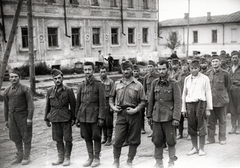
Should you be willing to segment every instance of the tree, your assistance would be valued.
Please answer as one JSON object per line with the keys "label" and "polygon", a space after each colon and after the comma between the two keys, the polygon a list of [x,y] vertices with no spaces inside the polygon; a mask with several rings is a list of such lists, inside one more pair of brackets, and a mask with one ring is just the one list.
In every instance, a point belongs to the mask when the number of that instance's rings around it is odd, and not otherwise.
{"label": "tree", "polygon": [[181,46],[180,40],[178,38],[178,33],[174,31],[170,31],[172,32],[169,32],[169,35],[167,39],[166,38],[167,42],[167,43],[163,45],[166,47],[172,50],[172,52],[180,46]]}

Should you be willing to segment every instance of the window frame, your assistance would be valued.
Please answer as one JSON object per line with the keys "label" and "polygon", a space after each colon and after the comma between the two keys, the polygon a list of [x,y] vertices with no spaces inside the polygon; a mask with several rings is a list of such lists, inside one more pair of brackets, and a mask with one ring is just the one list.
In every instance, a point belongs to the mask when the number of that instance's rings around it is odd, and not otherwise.
{"label": "window frame", "polygon": [[[93,27],[92,30],[92,45],[96,46],[100,46],[101,44],[101,28],[99,27]],[[98,34],[94,33],[94,29],[98,30],[97,29],[99,30],[99,33]],[[95,38],[96,40],[95,36],[98,35],[98,41],[97,39],[98,43],[94,42],[96,41]]]}
{"label": "window frame", "polygon": [[134,2],[133,1],[135,0],[127,0],[128,4],[128,8],[134,8]]}
{"label": "window frame", "polygon": [[237,43],[237,28],[231,28],[231,43]]}
{"label": "window frame", "polygon": [[91,6],[99,6],[99,4],[98,0],[91,0]]}
{"label": "window frame", "polygon": [[193,43],[198,43],[198,31],[193,31]]}
{"label": "window frame", "polygon": [[148,0],[143,0],[143,9],[149,9],[148,4]]}
{"label": "window frame", "polygon": [[110,7],[117,7],[117,0],[110,0]]}
{"label": "window frame", "polygon": [[[149,44],[149,28],[147,27],[143,27],[142,30],[142,43],[145,44]],[[147,30],[146,34],[146,38],[144,35],[145,35],[144,30]],[[144,40],[145,38],[146,40],[147,41]]]}
{"label": "window frame", "polygon": [[[82,46],[81,41],[81,27],[72,27],[71,30],[71,36],[72,42],[71,43],[72,47],[81,47]],[[78,33],[73,33],[73,29],[78,29]],[[75,44],[76,40],[77,38],[78,40],[77,39],[78,43],[79,44]],[[79,37],[76,37],[77,36]]]}
{"label": "window frame", "polygon": [[[48,41],[48,47],[51,48],[58,48],[59,46],[59,41],[58,37],[59,39],[58,30],[59,32],[58,27],[47,27],[47,35],[48,39],[47,37]],[[53,41],[49,39],[50,37],[48,36],[52,35],[50,36],[53,37],[51,36],[56,37],[56,44],[55,45],[53,44],[50,46],[50,40],[51,42],[51,43],[55,43]],[[56,30],[56,34],[50,34],[49,33],[49,29],[55,29]]]}
{"label": "window frame", "polygon": [[217,29],[213,30],[212,31],[212,43],[217,43]]}
{"label": "window frame", "polygon": [[72,4],[79,4],[78,0],[69,0],[69,3]]}
{"label": "window frame", "polygon": [[[120,44],[119,39],[119,28],[117,27],[112,27],[111,30],[111,41],[111,45],[114,45],[115,46]],[[115,29],[116,29],[116,33],[114,35],[112,30]],[[114,41],[118,41],[115,43],[113,43],[113,39],[114,38],[118,38],[115,40]],[[114,37],[112,36],[115,35]]]}
{"label": "window frame", "polygon": [[[135,33],[136,28],[132,27],[128,27],[128,44],[133,45],[137,44],[136,43],[136,31]],[[130,35],[129,30],[130,30],[132,29],[133,31]],[[130,43],[130,37],[132,39]]]}
{"label": "window frame", "polygon": [[[22,44],[21,42],[22,46],[22,49],[28,49],[29,48],[28,41],[28,27],[21,27],[21,40]],[[23,35],[23,29],[26,29],[27,33],[26,35]],[[24,40],[26,44],[26,46],[22,45],[24,44]],[[26,38],[27,39],[25,39],[25,38]]]}

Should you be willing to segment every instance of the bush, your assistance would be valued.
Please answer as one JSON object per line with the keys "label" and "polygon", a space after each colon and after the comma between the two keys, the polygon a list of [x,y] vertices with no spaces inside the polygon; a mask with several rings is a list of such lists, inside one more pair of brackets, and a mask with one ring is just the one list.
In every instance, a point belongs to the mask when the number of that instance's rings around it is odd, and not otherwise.
{"label": "bush", "polygon": [[[40,63],[36,63],[35,66],[35,75],[45,75],[50,74],[51,70],[46,64],[46,62],[38,62]],[[27,62],[20,67],[19,68],[21,72],[22,77],[26,77],[29,76],[29,63]]]}

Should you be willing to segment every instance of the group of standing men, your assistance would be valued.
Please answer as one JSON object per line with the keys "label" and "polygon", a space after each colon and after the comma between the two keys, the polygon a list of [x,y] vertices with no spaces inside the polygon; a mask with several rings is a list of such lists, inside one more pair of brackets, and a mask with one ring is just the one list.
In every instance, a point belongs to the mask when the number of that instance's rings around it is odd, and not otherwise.
{"label": "group of standing men", "polygon": [[[113,144],[114,167],[118,168],[120,165],[120,158],[122,145],[126,140],[129,144],[129,149],[127,162],[125,167],[132,167],[132,162],[137,152],[137,148],[141,142],[141,131],[144,132],[144,110],[146,106],[146,116],[151,127],[152,131],[152,141],[155,146],[155,150],[154,154],[156,161],[155,168],[163,168],[163,150],[164,146],[168,145],[169,157],[168,167],[174,167],[174,162],[178,159],[175,155],[175,146],[177,137],[175,128],[179,127],[179,134],[178,138],[182,138],[183,124],[184,117],[187,117],[188,123],[188,134],[191,136],[192,148],[187,155],[192,155],[197,153],[201,156],[205,155],[204,147],[205,143],[214,143],[215,128],[218,118],[219,122],[219,141],[222,145],[226,144],[226,113],[228,108],[231,113],[232,129],[229,133],[234,133],[239,134],[240,126],[240,105],[238,104],[240,97],[240,75],[239,58],[240,56],[238,52],[232,52],[231,58],[233,64],[228,73],[221,68],[221,61],[220,57],[216,55],[212,56],[211,63],[212,67],[207,71],[205,75],[201,73],[200,61],[193,59],[190,63],[182,61],[182,68],[180,71],[178,58],[174,54],[171,61],[164,60],[159,62],[155,65],[153,61],[149,61],[149,72],[142,80],[137,73],[139,69],[129,61],[122,61],[121,66],[123,77],[114,83],[111,79],[107,77],[106,67],[101,67],[100,72],[101,76],[100,81],[93,76],[94,70],[94,64],[91,62],[85,62],[83,67],[86,79],[80,84],[77,93],[77,99],[75,99],[73,90],[63,84],[63,75],[61,71],[56,69],[52,70],[52,75],[55,85],[47,91],[46,100],[46,106],[44,119],[48,127],[52,127],[52,139],[57,142],[58,160],[51,165],[57,165],[62,164],[66,166],[70,165],[70,159],[72,147],[72,127],[75,123],[80,128],[81,136],[85,140],[88,154],[88,160],[82,165],[85,167],[91,166],[96,168],[100,163],[101,141],[102,130],[104,135],[102,143],[108,146],[112,144],[113,122],[113,112],[117,113],[115,132],[115,140]],[[4,110],[6,126],[10,128],[10,139],[15,142],[17,150],[17,158],[10,164],[15,164],[19,163],[26,164],[30,162],[29,156],[30,154],[32,134],[32,121],[34,109],[32,95],[29,88],[19,83],[20,77],[20,73],[18,69],[13,69],[10,74],[10,80],[13,84],[4,91]],[[204,140],[207,134],[207,141]],[[199,137],[199,147],[197,135]]]}

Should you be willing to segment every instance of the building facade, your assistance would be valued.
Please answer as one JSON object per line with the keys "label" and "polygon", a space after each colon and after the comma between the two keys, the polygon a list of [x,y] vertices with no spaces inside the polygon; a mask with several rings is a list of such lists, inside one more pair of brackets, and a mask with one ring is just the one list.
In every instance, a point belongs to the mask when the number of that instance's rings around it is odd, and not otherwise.
{"label": "building facade", "polygon": [[[191,17],[189,20],[189,49],[188,56],[202,55],[209,54],[207,55],[218,54],[223,50],[230,54],[234,50],[240,51],[240,11],[227,15],[211,16],[210,12],[207,13],[207,16],[201,17]],[[167,41],[170,32],[175,32],[175,33],[180,41],[181,46],[174,50],[178,55],[183,57],[187,55],[187,51],[188,15],[185,13],[185,17],[181,19],[172,19],[163,21],[159,23],[159,28],[160,34],[163,39],[160,40],[159,51],[161,56],[169,56],[172,52],[171,50],[166,48],[165,45]]]}
{"label": "building facade", "polygon": [[[61,65],[61,67],[72,67],[76,62],[93,61],[98,61],[98,51],[101,50],[106,59],[109,52],[115,59],[130,58],[136,57],[140,60],[146,60],[156,55],[157,46],[158,0],[32,0],[33,4],[34,46],[35,62],[43,61],[50,65]],[[18,66],[28,61],[28,47],[27,6],[26,1],[24,1],[19,19],[18,26],[11,51],[9,61],[9,65],[14,66]],[[5,25],[5,31],[3,31],[3,27],[1,24],[1,55],[3,55],[6,45],[3,39],[4,32],[8,39],[12,23],[13,17],[15,13],[17,4],[17,0],[2,0],[3,10],[3,17]]]}

